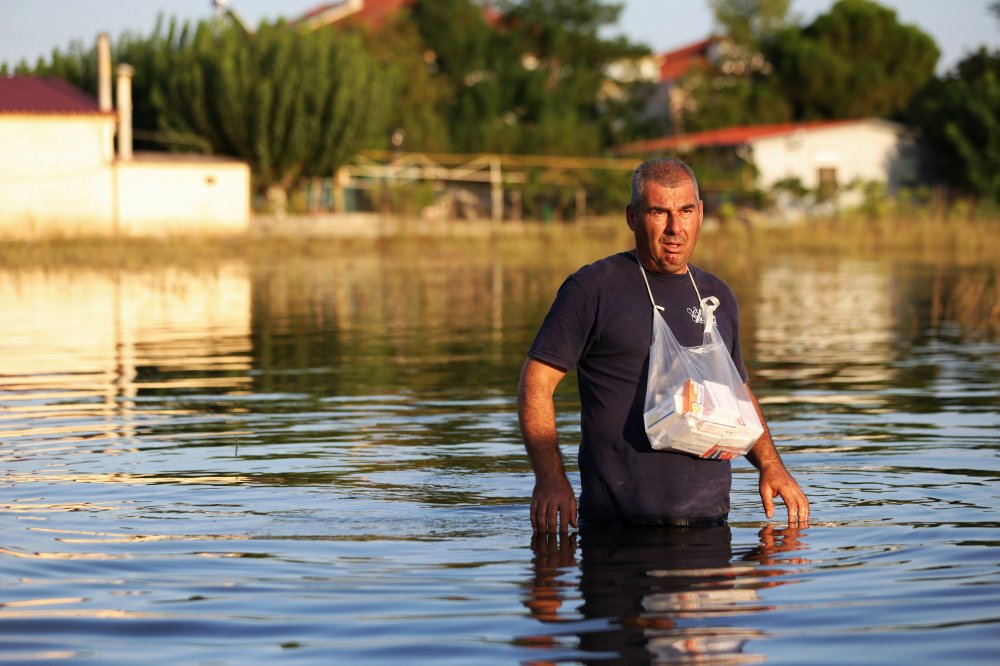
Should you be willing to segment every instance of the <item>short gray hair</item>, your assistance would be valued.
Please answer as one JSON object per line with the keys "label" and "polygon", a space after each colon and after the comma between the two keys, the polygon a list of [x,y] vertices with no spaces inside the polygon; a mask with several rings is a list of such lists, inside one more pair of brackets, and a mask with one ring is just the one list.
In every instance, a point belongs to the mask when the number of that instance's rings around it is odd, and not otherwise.
{"label": "short gray hair", "polygon": [[695,174],[688,164],[677,158],[657,158],[642,162],[633,172],[631,182],[631,205],[636,207],[640,204],[644,191],[647,182],[651,181],[666,187],[679,187],[687,180],[694,186],[696,200],[700,200],[699,186]]}

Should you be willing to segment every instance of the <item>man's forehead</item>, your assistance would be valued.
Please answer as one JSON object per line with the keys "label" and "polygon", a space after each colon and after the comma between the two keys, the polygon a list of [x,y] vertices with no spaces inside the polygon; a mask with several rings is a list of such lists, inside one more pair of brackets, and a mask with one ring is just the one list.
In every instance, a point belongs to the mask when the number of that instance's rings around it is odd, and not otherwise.
{"label": "man's forehead", "polygon": [[697,200],[693,184],[689,181],[673,183],[649,183],[644,190],[642,198],[647,205],[656,205],[661,202],[669,202],[675,205],[696,204]]}

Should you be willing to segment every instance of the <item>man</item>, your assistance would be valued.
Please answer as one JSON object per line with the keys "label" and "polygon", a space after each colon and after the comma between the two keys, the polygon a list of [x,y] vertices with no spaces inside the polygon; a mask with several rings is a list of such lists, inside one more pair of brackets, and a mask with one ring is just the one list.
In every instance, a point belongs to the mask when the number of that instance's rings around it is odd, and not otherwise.
{"label": "man", "polygon": [[[677,341],[688,347],[702,344],[704,321],[692,278],[703,296],[714,295],[721,301],[713,316],[744,383],[748,378],[739,347],[738,305],[731,289],[718,278],[690,264],[704,216],[696,179],[689,166],[677,159],[658,159],[645,162],[633,172],[631,199],[626,208],[626,221],[635,238],[635,250],[610,256],[580,269],[564,282],[528,353],[518,388],[519,417],[524,441],[535,475],[530,518],[535,532],[566,532],[570,526],[577,527],[577,501],[565,472],[558,445],[553,394],[569,368],[577,367],[580,394],[582,437],[579,452],[581,487],[579,517],[583,525],[710,525],[724,523],[728,516],[731,475],[730,461],[701,459],[681,452],[653,450],[646,436],[642,417],[652,325],[652,310],[641,270],[645,269],[653,296]],[[764,433],[746,456],[760,472],[759,489],[767,518],[774,514],[773,498],[779,495],[787,506],[789,525],[808,522],[809,501],[784,467],[765,424]],[[764,424],[758,401],[749,393]]]}

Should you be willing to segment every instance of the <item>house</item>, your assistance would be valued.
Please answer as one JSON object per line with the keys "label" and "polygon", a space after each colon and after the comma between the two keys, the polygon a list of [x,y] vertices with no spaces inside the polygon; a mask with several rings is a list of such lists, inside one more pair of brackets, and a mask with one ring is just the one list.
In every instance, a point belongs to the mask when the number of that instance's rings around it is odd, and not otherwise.
{"label": "house", "polygon": [[[417,4],[421,0],[341,0],[320,4],[302,15],[297,22],[311,29],[332,25],[359,26],[375,30],[382,28],[396,14]],[[492,24],[499,22],[500,12],[487,2],[483,7],[484,16]]]}
{"label": "house", "polygon": [[417,0],[341,0],[337,2],[331,2],[322,4],[310,10],[300,17],[299,22],[311,29],[333,24],[362,25],[376,29],[382,25],[398,11],[413,5]]}
{"label": "house", "polygon": [[0,202],[0,234],[9,237],[40,231],[57,222],[64,229],[93,229],[97,233],[110,233],[114,209],[111,196],[116,116],[112,111],[102,111],[95,100],[63,81],[53,78],[16,77],[0,79]]}
{"label": "house", "polygon": [[250,225],[250,176],[248,164],[231,159],[208,156],[132,152],[131,89],[132,68],[125,64],[118,68],[118,111],[111,109],[110,48],[99,45],[101,78],[98,101],[61,79],[29,76],[0,77],[0,211],[0,238],[30,238],[46,236],[163,235],[191,232],[244,232]]}
{"label": "house", "polygon": [[712,35],[706,38],[657,55],[653,57],[656,67],[655,78],[646,78],[655,84],[655,89],[646,108],[647,117],[659,119],[664,132],[682,127],[685,115],[697,110],[691,95],[691,87],[702,83],[700,75],[710,73],[730,77],[747,77],[756,74],[768,74],[772,68],[762,54],[748,47],[739,45],[724,36]]}
{"label": "house", "polygon": [[906,128],[896,123],[874,118],[849,120],[837,120],[730,127],[633,143],[621,147],[618,152],[628,155],[682,154],[694,151],[729,151],[755,166],[757,187],[768,189],[783,181],[797,181],[807,189],[817,191],[833,191],[856,182],[876,182],[884,184],[890,192],[915,181],[918,175],[918,155],[915,143]]}

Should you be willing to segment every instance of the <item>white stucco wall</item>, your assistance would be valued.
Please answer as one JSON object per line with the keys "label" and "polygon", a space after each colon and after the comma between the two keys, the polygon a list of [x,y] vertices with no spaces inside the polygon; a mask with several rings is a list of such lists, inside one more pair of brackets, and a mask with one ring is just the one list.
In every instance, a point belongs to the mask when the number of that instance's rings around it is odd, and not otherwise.
{"label": "white stucco wall", "polygon": [[189,233],[244,233],[250,226],[250,171],[248,165],[234,160],[181,156],[143,154],[128,162],[119,162],[116,166],[119,194],[120,232],[129,235],[156,236]]}
{"label": "white stucco wall", "polygon": [[872,119],[807,130],[799,130],[789,134],[754,139],[750,144],[753,160],[759,171],[759,184],[766,189],[782,179],[797,178],[806,188],[814,189],[819,185],[818,176],[820,168],[836,168],[838,185],[845,186],[856,180],[884,182],[892,189],[915,174],[915,166],[907,150],[908,142],[904,128],[894,123]]}
{"label": "white stucco wall", "polygon": [[111,232],[113,215],[112,177],[114,116],[109,114],[51,115],[3,114],[0,118],[0,237],[24,237],[59,234],[102,234]]}
{"label": "white stucco wall", "polygon": [[59,236],[146,235],[157,236],[188,233],[242,233],[250,227],[250,172],[247,164],[234,160],[193,155],[137,154],[132,161],[117,161],[114,152],[115,118],[113,114],[0,114],[0,238],[33,238]]}

